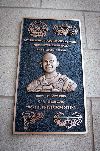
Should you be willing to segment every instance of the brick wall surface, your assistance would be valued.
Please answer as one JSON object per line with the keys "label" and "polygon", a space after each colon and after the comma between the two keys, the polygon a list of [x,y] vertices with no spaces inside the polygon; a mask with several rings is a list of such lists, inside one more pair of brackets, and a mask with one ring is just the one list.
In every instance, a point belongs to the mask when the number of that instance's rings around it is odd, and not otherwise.
{"label": "brick wall surface", "polygon": [[[76,0],[42,0],[0,0],[0,120],[1,118],[0,125],[0,151],[99,151],[100,149],[100,0],[80,0],[74,1]],[[85,79],[86,100],[87,104],[87,123],[88,133],[84,135],[12,135],[13,108],[14,104],[15,86],[17,66],[18,52],[18,48],[20,28],[20,24],[23,17],[41,18],[74,19],[79,19],[81,22],[82,44],[83,50],[83,56]]]}

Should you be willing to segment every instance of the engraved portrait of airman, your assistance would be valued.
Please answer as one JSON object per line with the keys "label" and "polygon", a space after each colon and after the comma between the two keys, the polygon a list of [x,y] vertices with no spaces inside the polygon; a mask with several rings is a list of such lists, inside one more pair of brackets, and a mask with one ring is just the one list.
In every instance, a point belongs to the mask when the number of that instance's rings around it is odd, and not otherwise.
{"label": "engraved portrait of airman", "polygon": [[71,79],[66,75],[62,75],[62,74],[56,71],[56,70],[59,65],[59,60],[58,62],[57,57],[53,54],[48,52],[48,53],[45,54],[42,59],[42,64],[41,64],[44,71],[44,75],[35,80],[32,81],[27,87],[27,91],[30,92],[70,92],[75,91],[75,90],[77,86],[77,84]]}

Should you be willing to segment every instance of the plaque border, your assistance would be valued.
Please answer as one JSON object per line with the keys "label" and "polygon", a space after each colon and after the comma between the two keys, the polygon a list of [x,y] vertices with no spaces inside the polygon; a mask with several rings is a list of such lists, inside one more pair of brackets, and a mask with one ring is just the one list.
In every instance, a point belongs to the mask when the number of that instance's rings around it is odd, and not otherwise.
{"label": "plaque border", "polygon": [[[61,19],[53,18],[54,19],[50,18],[37,18],[27,17],[23,17],[21,22],[20,25],[20,32],[21,30],[19,38],[18,52],[17,67],[17,72],[16,85],[15,92],[14,103],[14,107],[13,112],[14,110],[13,119],[13,134],[18,134],[16,135],[20,134],[24,135],[23,134],[29,135],[27,134],[34,134],[36,135],[45,134],[43,135],[48,134],[52,135],[55,134],[61,134],[59,135],[66,134],[78,134],[76,135],[81,134],[86,134],[88,133],[87,122],[87,107],[86,102],[87,104],[86,97],[85,82],[85,76],[84,67],[83,58],[83,54],[82,39],[82,34],[81,27],[81,23],[80,19],[69,19],[71,18],[67,19],[69,18],[65,19],[66,18]],[[66,20],[78,21],[79,23],[80,33],[81,49],[82,63],[83,79],[84,96],[84,101],[85,117],[85,127],[86,131],[82,132],[19,132],[15,131],[15,127],[16,111],[17,95],[18,82],[18,78],[20,65],[19,66],[20,62],[20,53],[21,47],[22,33],[23,33],[22,31],[23,27],[24,19],[34,19],[39,20],[37,19],[46,20],[44,19],[51,20],[49,19],[54,20],[64,20],[68,21]]]}

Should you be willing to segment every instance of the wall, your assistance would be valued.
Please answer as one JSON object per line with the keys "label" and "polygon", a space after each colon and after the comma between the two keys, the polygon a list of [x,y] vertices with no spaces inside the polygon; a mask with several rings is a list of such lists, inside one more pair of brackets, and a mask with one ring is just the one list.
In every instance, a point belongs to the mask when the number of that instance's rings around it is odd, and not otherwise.
{"label": "wall", "polygon": [[[99,151],[100,149],[100,89],[100,0],[69,0],[23,0],[0,0],[0,85],[1,83],[0,90],[0,111],[1,111],[0,115],[1,119],[0,124],[0,143],[1,151],[62,151]],[[69,19],[80,19],[82,26],[82,38],[83,56],[85,76],[86,102],[87,100],[87,119],[88,133],[84,135],[12,135],[13,110],[14,103],[15,87],[16,74],[18,54],[18,48],[20,28],[20,24],[23,17],[42,18],[46,18]]]}

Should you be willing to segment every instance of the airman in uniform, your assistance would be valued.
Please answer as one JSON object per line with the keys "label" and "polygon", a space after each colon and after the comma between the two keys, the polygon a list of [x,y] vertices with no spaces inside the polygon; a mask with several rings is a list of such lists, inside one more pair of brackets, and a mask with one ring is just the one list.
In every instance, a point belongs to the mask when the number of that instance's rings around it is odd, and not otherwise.
{"label": "airman in uniform", "polygon": [[75,90],[77,86],[77,84],[75,82],[65,75],[62,75],[56,71],[56,69],[59,65],[59,63],[55,55],[51,53],[46,53],[43,58],[42,63],[43,69],[45,74],[37,79],[38,80],[33,80],[27,87],[27,91],[30,92],[68,92],[75,91]]}

